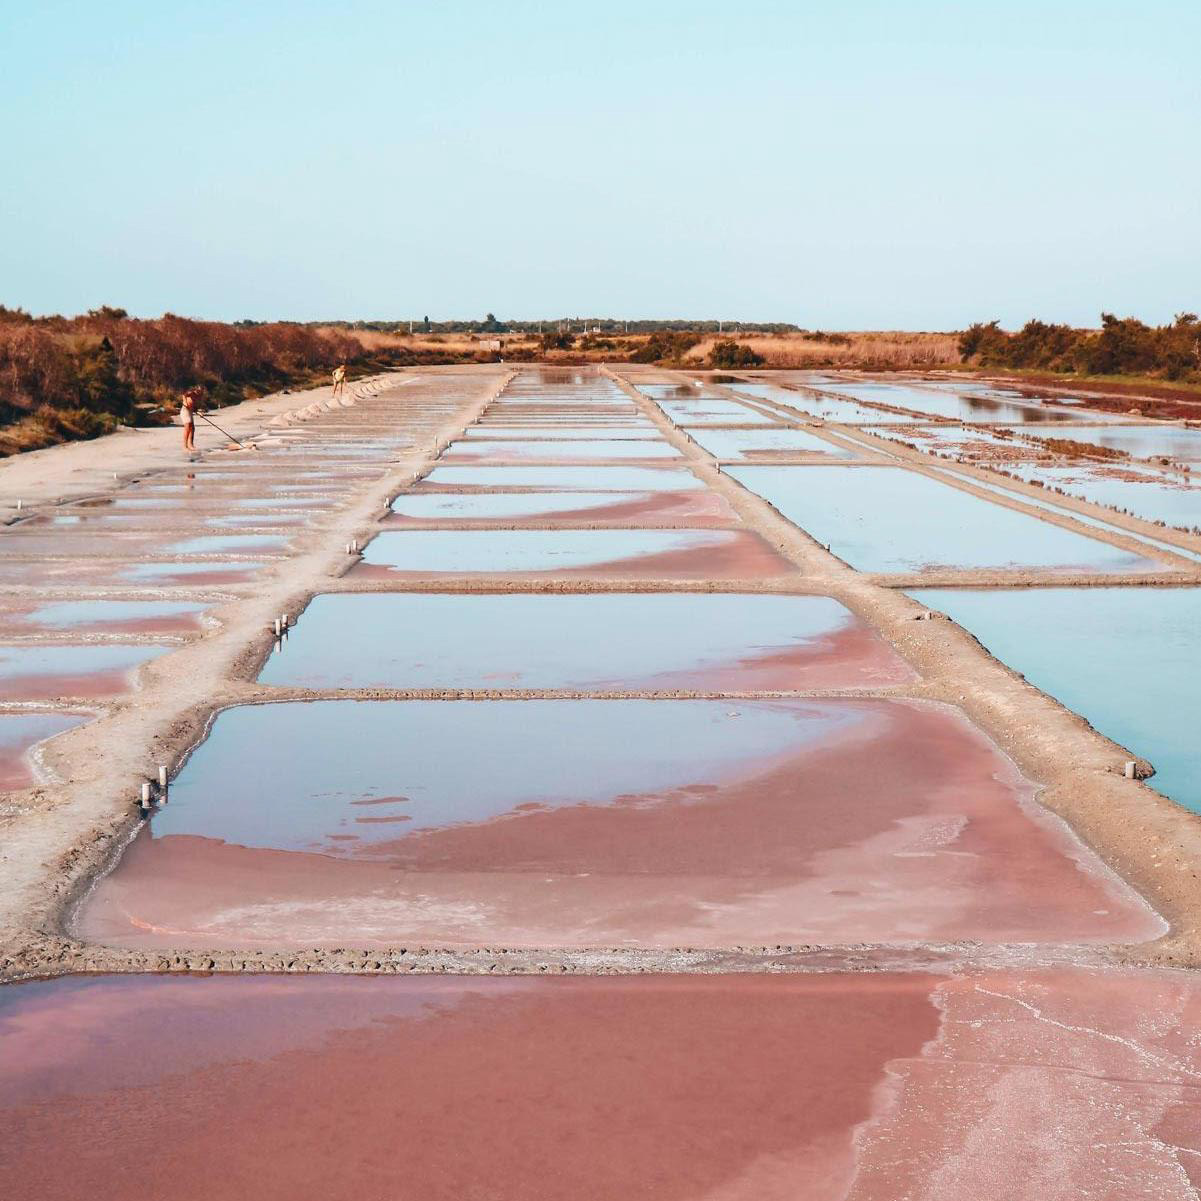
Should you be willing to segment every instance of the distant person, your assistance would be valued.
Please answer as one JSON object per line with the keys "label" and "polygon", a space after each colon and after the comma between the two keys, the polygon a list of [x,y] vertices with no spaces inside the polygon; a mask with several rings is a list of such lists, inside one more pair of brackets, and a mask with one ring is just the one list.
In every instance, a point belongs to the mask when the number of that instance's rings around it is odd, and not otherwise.
{"label": "distant person", "polygon": [[332,375],[333,383],[333,397],[337,398],[344,392],[346,375],[346,367],[344,363],[335,368]]}
{"label": "distant person", "polygon": [[203,396],[201,388],[191,388],[183,393],[181,404],[181,416],[184,426],[184,451],[193,451],[195,447],[194,439],[196,414],[199,409],[199,403]]}

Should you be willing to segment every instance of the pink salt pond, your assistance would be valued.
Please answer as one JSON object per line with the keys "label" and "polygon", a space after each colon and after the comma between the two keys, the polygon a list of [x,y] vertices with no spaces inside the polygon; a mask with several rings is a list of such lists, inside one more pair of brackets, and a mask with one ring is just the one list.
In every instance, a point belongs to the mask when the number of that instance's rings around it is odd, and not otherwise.
{"label": "pink salt pond", "polygon": [[335,701],[258,705],[224,711],[172,787],[170,803],[139,833],[115,871],[99,882],[77,920],[77,933],[87,940],[134,948],[425,945],[725,947],[743,945],[979,939],[996,942],[1137,941],[1161,935],[1165,925],[1060,823],[1033,802],[1031,784],[954,709],[925,702],[875,699],[724,701],[665,700]]}
{"label": "pink salt pond", "polygon": [[762,690],[881,687],[908,682],[914,675],[891,647],[843,606],[829,597],[723,593],[658,593],[516,593],[504,594],[365,593],[320,595],[308,605],[281,651],[269,658],[260,676],[261,683],[312,688],[510,688]]}
{"label": "pink salt pond", "polygon": [[681,452],[657,434],[652,439],[634,440],[610,439],[549,440],[489,440],[482,438],[463,439],[450,444],[439,460],[446,463],[552,462],[626,460],[661,460],[681,457]]}
{"label": "pink salt pond", "polygon": [[40,743],[88,720],[87,714],[54,712],[50,713],[0,713],[0,791],[29,787],[34,781],[34,771],[29,757],[31,751]]}
{"label": "pink salt pond", "polygon": [[88,599],[80,601],[17,602],[0,607],[0,634],[9,636],[78,635],[155,636],[193,633],[201,629],[201,615],[207,606],[201,602],[178,601],[125,601]]}
{"label": "pink salt pond", "polygon": [[625,579],[757,579],[789,574],[795,569],[757,534],[746,530],[677,529],[498,530],[424,530],[386,531],[376,536],[365,549],[362,564],[354,569],[356,575],[392,577],[483,576],[603,577]]}
{"label": "pink salt pond", "polygon": [[586,523],[655,525],[675,522],[732,524],[738,519],[726,501],[713,490],[637,492],[521,492],[517,493],[477,492],[439,493],[422,489],[398,496],[393,503],[389,524],[415,528],[440,524],[491,523],[501,527],[527,523],[576,525]]}
{"label": "pink salt pond", "polygon": [[[699,1201],[861,1201],[1080,1198],[1191,1200],[1201,1179],[1201,1115],[1197,1100],[1201,987],[1189,973],[1062,968],[948,975],[875,973],[553,978],[262,976],[103,976],[11,985],[0,991],[0,1168],[8,1195],[32,1201],[125,1201],[293,1201],[297,1198],[531,1201]],[[170,1135],[147,1140],[155,1125]]]}
{"label": "pink salt pond", "polygon": [[46,700],[61,697],[93,698],[119,694],[132,690],[136,668],[165,652],[165,647],[113,644],[56,646],[34,645],[0,646],[0,701]]}

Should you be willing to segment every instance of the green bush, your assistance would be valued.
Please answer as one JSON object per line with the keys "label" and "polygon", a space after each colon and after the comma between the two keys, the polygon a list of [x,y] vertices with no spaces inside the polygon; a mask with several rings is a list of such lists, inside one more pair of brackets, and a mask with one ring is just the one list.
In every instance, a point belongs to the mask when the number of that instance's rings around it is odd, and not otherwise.
{"label": "green bush", "polygon": [[709,366],[715,368],[739,368],[759,366],[764,362],[764,358],[746,345],[729,339],[716,341],[709,354]]}
{"label": "green bush", "polygon": [[1171,326],[1152,327],[1132,317],[1122,318],[1103,312],[1100,331],[1079,330],[1066,325],[1030,320],[1021,330],[1011,334],[999,329],[999,322],[975,323],[960,335],[958,345],[962,360],[986,367],[1004,367],[1080,373],[1091,375],[1157,375],[1171,380],[1201,378],[1201,323],[1195,313],[1179,313]]}
{"label": "green bush", "polygon": [[701,341],[700,335],[690,332],[676,332],[661,330],[652,333],[645,344],[629,356],[631,362],[642,363],[678,363],[682,361],[685,354]]}

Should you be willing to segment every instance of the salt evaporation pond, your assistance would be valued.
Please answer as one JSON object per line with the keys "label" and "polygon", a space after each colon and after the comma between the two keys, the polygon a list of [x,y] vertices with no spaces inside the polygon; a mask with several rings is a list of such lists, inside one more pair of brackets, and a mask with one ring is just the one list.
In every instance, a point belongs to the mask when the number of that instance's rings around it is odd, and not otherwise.
{"label": "salt evaporation pond", "polygon": [[876,403],[966,422],[1028,424],[1060,423],[1080,420],[1081,414],[1065,407],[1056,408],[1033,401],[1023,403],[979,395],[948,393],[919,387],[876,382],[840,381],[836,386],[841,394],[868,403]]}
{"label": "salt evaporation pond", "polygon": [[752,459],[759,455],[768,456],[789,454],[794,455],[816,455],[834,458],[855,458],[855,452],[801,430],[787,427],[758,430],[699,429],[690,431],[690,437],[700,446],[718,459]]}
{"label": "salt evaporation pond", "polygon": [[[1185,1198],[1189,1168],[1201,1152],[1195,1103],[1201,994],[1193,973],[1070,967],[935,974],[890,972],[566,977],[92,976],[23,983],[0,988],[0,1119],[6,1132],[0,1162],[9,1193],[22,1199],[79,1197],[81,1178],[92,1201],[283,1201],[296,1198],[530,1201],[839,1198],[874,1201],[922,1196],[932,1178],[952,1198],[1013,1197],[1056,1197]],[[171,1129],[149,1149],[146,1124],[157,1120]]]}
{"label": "salt evaporation pond", "polygon": [[1123,572],[1161,570],[1159,563],[940,483],[922,474],[893,467],[735,466],[726,471],[850,565],[866,572],[900,572],[939,568],[1011,568]]}
{"label": "salt evaporation pond", "polygon": [[1173,479],[1149,470],[1089,464],[1065,466],[1033,465],[1011,463],[1004,466],[1008,473],[1029,482],[1036,482],[1097,504],[1125,511],[1136,516],[1186,530],[1201,528],[1201,484],[1192,483],[1187,477]]}
{"label": "salt evaporation pond", "polygon": [[463,437],[472,441],[481,439],[510,440],[550,439],[555,440],[661,440],[661,434],[649,420],[639,424],[605,426],[601,425],[595,426],[568,424],[562,426],[546,425],[506,425],[485,421],[465,429]]}
{"label": "salt evaporation pond", "polygon": [[318,595],[303,612],[283,651],[269,658],[259,678],[265,684],[315,688],[392,688],[785,689],[886,686],[912,679],[912,673],[889,646],[838,602],[826,597],[741,594],[386,594]]}
{"label": "salt evaporation pond", "polygon": [[81,724],[89,719],[87,715],[76,713],[8,713],[0,714],[0,791],[27,787],[33,783],[33,771],[28,757],[30,751],[38,744],[56,735]]}
{"label": "salt evaporation pond", "polygon": [[794,568],[756,534],[746,530],[672,529],[601,529],[565,530],[505,529],[487,530],[409,530],[380,532],[365,548],[362,565],[354,569],[357,574],[395,576],[444,575],[448,576],[526,574],[688,579],[709,578],[759,578],[789,573]]}
{"label": "salt evaporation pond", "polygon": [[[1057,432],[1058,437],[1093,444],[1103,448],[1121,451],[1135,458],[1153,459],[1165,458],[1178,463],[1201,466],[1201,428],[1162,424],[1134,425],[1075,425]],[[1095,414],[1089,413],[1088,420],[1094,420]]]}
{"label": "salt evaporation pond", "polygon": [[32,645],[0,646],[0,700],[32,700],[59,697],[98,697],[121,693],[130,689],[135,668],[165,653],[166,647],[119,645],[57,646]]}
{"label": "salt evaporation pond", "polygon": [[80,601],[56,601],[10,606],[0,611],[0,631],[25,634],[57,634],[67,632],[74,634],[140,635],[174,634],[194,631],[200,627],[199,616],[208,606],[201,602],[181,601],[134,601],[89,599]]}
{"label": "salt evaporation pond", "polygon": [[774,423],[773,418],[734,401],[723,399],[709,399],[701,401],[683,402],[659,401],[664,414],[675,423],[683,427],[737,424],[770,425]]}
{"label": "salt evaporation pond", "polygon": [[802,416],[846,424],[911,422],[920,421],[919,417],[910,417],[867,406],[829,394],[798,391],[770,384],[741,383],[731,386],[738,392],[766,400],[793,410]]}
{"label": "salt evaporation pond", "polygon": [[379,945],[502,946],[694,946],[973,938],[997,941],[1141,941],[1161,935],[1165,924],[1056,819],[1033,803],[1033,784],[955,709],[926,702],[881,699],[677,700],[663,698],[288,702],[226,709],[174,781],[169,802],[139,831],[116,868],[97,883],[73,929],[85,940],[130,947]]}
{"label": "salt evaporation pond", "polygon": [[1026,676],[1030,682],[1085,718],[1109,738],[1150,761],[1157,771],[1148,784],[1190,809],[1201,813],[1201,588],[1111,588],[996,590],[925,589],[909,592],[918,602],[946,613],[976,636],[995,657]]}
{"label": "salt evaporation pond", "polygon": [[539,466],[469,467],[437,466],[423,478],[422,483],[437,487],[454,487],[562,489],[568,491],[612,490],[617,491],[695,490],[703,487],[698,477],[685,468],[673,468],[606,466]]}
{"label": "salt evaporation pond", "polygon": [[451,444],[440,458],[440,462],[499,462],[507,460],[542,461],[598,460],[653,460],[679,458],[682,452],[657,435],[655,439],[627,440],[618,439],[519,441],[477,439],[461,439]]}

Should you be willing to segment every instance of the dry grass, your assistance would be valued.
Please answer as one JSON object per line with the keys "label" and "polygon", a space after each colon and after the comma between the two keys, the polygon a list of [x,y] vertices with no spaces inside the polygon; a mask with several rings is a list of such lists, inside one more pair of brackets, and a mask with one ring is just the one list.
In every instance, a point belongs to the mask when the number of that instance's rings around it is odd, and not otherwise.
{"label": "dry grass", "polygon": [[[836,341],[811,334],[794,333],[774,335],[727,335],[763,356],[765,366],[781,368],[842,367],[846,368],[905,369],[958,366],[960,362],[956,333],[889,331],[864,331],[833,335]],[[687,357],[690,362],[705,362],[717,337],[707,338],[691,350]]]}
{"label": "dry grass", "polygon": [[[765,366],[783,368],[842,367],[881,369],[918,369],[960,365],[956,334],[894,331],[867,331],[825,336],[810,334],[723,334],[763,355]],[[507,334],[498,336],[502,344],[501,354],[524,358],[529,355],[545,362],[624,361],[647,342],[646,334],[606,334],[603,340],[613,345],[597,349],[579,341],[568,351],[541,352],[538,335]],[[387,333],[356,329],[353,334],[368,352],[406,350],[471,359],[482,352],[489,336],[466,333]],[[718,336],[706,336],[685,358],[690,365],[704,365]]]}

